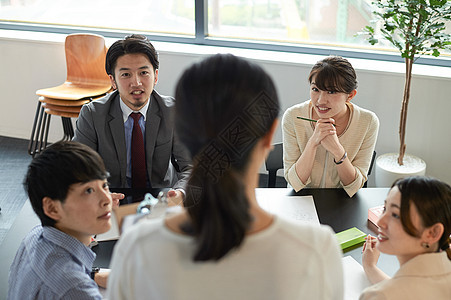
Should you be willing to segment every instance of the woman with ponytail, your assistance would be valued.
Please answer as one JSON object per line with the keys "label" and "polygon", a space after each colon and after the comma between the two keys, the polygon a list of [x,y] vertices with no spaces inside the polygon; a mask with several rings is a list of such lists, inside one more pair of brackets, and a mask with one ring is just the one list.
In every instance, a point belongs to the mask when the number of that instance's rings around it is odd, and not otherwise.
{"label": "woman with ponytail", "polygon": [[177,135],[191,154],[193,161],[193,170],[187,186],[183,212],[162,220],[144,221],[124,234],[116,247],[112,263],[112,271],[108,285],[109,299],[312,299],[343,299],[343,282],[340,250],[330,227],[288,221],[264,211],[256,202],[255,189],[258,185],[258,171],[271,149],[272,138],[278,124],[279,102],[273,81],[261,67],[235,56],[217,54],[189,67],[181,77],[176,88],[176,107],[175,126]]}
{"label": "woman with ponytail", "polygon": [[[386,199],[384,210],[377,223],[379,232],[377,238],[368,236],[363,248],[362,263],[366,274],[371,283],[375,284],[364,291],[359,299],[451,299],[451,251],[450,247],[451,223],[451,187],[447,184],[436,179],[425,177],[411,177],[397,180],[393,185]],[[391,279],[376,266],[380,252],[395,255],[400,263],[400,268]]]}

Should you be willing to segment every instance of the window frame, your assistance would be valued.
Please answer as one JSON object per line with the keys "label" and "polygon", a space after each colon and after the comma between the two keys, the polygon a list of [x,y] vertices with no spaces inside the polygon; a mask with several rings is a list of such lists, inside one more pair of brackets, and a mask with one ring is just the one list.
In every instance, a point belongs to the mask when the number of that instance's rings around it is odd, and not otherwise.
{"label": "window frame", "polygon": [[[348,58],[363,59],[391,62],[405,62],[397,50],[392,52],[386,51],[355,49],[348,49],[344,47],[336,46],[320,46],[271,42],[260,42],[241,39],[230,39],[210,37],[208,34],[208,0],[195,0],[195,35],[190,37],[179,35],[159,34],[142,31],[135,31],[132,33],[140,33],[145,35],[152,41],[179,43],[247,49],[295,53],[320,56],[337,55]],[[77,33],[92,33],[102,35],[108,38],[123,38],[130,31],[109,30],[94,28],[67,26],[62,26],[20,22],[0,21],[0,30],[11,30],[66,34]],[[434,66],[447,67],[451,67],[451,58],[440,57],[436,58],[425,55],[417,59],[415,63],[420,64]]]}

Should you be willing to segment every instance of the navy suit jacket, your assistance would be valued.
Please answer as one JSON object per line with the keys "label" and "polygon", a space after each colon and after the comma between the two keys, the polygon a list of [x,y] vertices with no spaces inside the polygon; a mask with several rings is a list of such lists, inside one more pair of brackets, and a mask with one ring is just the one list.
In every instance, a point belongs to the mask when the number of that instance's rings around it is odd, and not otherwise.
{"label": "navy suit jacket", "polygon": [[[175,102],[174,98],[160,95],[154,90],[151,95],[149,108],[146,117],[145,142],[147,170],[152,188],[178,188],[185,189],[191,169],[191,161],[189,153],[177,138],[174,131],[174,116]],[[115,91],[107,96],[84,105],[81,110],[77,120],[75,134],[73,140],[87,145],[98,152],[104,161],[106,168],[110,173],[109,183],[112,188],[123,188],[127,187],[126,171],[127,167],[127,161],[124,123],[121,109],[119,93]]]}

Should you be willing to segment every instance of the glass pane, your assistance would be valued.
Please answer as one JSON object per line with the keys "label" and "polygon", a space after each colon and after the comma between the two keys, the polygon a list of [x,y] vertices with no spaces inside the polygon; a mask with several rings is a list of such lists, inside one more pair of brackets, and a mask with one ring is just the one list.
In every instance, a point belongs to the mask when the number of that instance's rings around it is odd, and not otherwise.
{"label": "glass pane", "polygon": [[209,0],[209,35],[236,38],[257,39],[295,43],[320,44],[364,44],[362,37],[354,37],[355,33],[359,31],[368,24],[371,17],[370,1],[358,0]]}
{"label": "glass pane", "polygon": [[371,46],[362,35],[355,35],[359,32],[374,19],[372,12],[371,0],[209,0],[208,21],[208,31],[210,36],[254,40],[261,40],[323,46],[338,46],[350,48],[364,48],[374,50],[393,49],[389,43],[382,40],[375,46]]}
{"label": "glass pane", "polygon": [[174,34],[194,35],[195,30],[194,21],[194,1],[188,0],[95,0],[0,0],[0,20],[9,21],[16,21],[36,23],[91,27],[106,29],[121,30],[132,32],[141,31]]}

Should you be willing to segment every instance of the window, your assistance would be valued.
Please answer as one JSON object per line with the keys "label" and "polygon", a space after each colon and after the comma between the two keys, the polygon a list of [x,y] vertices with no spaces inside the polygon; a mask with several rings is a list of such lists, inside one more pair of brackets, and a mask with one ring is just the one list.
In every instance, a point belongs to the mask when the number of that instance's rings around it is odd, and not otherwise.
{"label": "window", "polygon": [[165,1],[157,0],[75,0],[0,0],[0,19],[6,21],[33,23],[44,25],[58,25],[102,29],[100,30],[135,32],[137,31],[155,33],[189,35],[194,36],[195,31],[194,14],[194,1],[180,0]]}
{"label": "window", "polygon": [[364,45],[364,37],[355,37],[355,33],[361,30],[371,19],[371,7],[367,1],[317,0],[256,0],[252,1],[228,0],[209,0],[209,24],[208,31],[211,36],[265,40],[269,41],[319,45],[341,46]]}
{"label": "window", "polygon": [[[375,47],[369,45],[363,36],[355,35],[373,19],[371,0],[143,0],[0,0],[0,29],[19,29],[68,33],[86,31],[101,34],[108,37],[122,37],[127,33],[143,33],[156,41],[166,41],[275,50],[322,55],[333,54],[357,58],[370,58],[394,61],[402,61],[400,54],[385,41]],[[419,63],[450,66],[451,62],[451,52],[447,52],[438,59],[426,56],[420,59]],[[447,30],[451,34],[451,25]]]}

